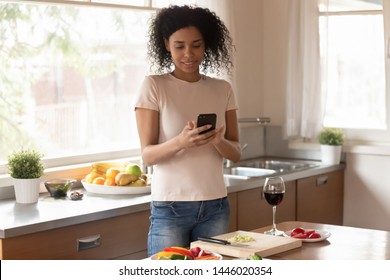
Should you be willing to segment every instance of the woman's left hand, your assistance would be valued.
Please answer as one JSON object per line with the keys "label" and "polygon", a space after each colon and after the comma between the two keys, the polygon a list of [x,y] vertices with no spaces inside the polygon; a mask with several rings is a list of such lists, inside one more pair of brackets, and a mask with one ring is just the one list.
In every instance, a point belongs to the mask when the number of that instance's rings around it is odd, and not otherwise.
{"label": "woman's left hand", "polygon": [[222,140],[223,139],[224,125],[222,125],[222,126],[215,130],[215,136],[213,140],[212,139],[212,143],[215,145],[218,145]]}

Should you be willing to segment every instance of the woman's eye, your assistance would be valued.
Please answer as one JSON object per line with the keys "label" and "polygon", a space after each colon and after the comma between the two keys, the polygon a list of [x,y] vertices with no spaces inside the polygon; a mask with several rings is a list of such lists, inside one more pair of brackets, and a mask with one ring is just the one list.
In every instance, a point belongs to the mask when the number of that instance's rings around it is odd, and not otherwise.
{"label": "woman's eye", "polygon": [[[174,47],[177,49],[183,49],[186,47],[184,46],[178,45]],[[201,46],[201,44],[197,45],[194,45],[188,48],[200,48]]]}

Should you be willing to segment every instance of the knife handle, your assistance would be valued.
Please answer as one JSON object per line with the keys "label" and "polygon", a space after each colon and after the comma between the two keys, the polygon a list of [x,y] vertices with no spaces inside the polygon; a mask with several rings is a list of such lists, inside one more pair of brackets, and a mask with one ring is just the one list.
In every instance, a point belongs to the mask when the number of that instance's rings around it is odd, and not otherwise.
{"label": "knife handle", "polygon": [[225,240],[219,239],[208,237],[198,237],[198,241],[199,240],[218,244],[227,245],[231,243]]}

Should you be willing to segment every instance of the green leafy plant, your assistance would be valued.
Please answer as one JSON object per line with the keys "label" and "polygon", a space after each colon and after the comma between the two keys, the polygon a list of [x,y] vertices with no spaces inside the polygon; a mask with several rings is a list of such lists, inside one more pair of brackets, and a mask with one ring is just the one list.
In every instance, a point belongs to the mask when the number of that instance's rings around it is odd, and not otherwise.
{"label": "green leafy plant", "polygon": [[339,145],[343,145],[345,136],[343,130],[338,128],[336,128],[324,127],[319,134],[318,139],[319,139],[319,143],[323,145],[335,145],[333,146]]}
{"label": "green leafy plant", "polygon": [[41,160],[43,155],[37,151],[33,150],[23,150],[17,151],[8,156],[8,161],[7,165],[8,171],[12,178],[23,179],[29,179],[40,178],[44,173],[44,166]]}

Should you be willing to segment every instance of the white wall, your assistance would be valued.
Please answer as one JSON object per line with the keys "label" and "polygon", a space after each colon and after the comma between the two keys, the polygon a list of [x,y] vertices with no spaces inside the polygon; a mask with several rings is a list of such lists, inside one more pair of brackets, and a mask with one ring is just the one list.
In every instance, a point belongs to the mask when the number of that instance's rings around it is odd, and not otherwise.
{"label": "white wall", "polygon": [[233,1],[235,26],[234,35],[234,43],[236,44],[235,73],[236,82],[235,87],[237,97],[240,108],[239,114],[241,117],[266,116],[271,118],[273,125],[282,125],[284,118],[284,109],[285,105],[284,100],[286,73],[285,74],[287,35],[287,6],[284,0],[243,0],[239,1]]}
{"label": "white wall", "polygon": [[284,94],[286,86],[285,82],[286,78],[286,71],[287,21],[287,16],[288,8],[284,0],[243,0],[239,1],[233,1],[235,26],[234,35],[234,41],[236,45],[235,72],[236,83],[235,88],[240,109],[239,113],[240,117],[266,116],[271,118],[273,125],[282,125],[284,120],[284,113],[285,101]]}
{"label": "white wall", "polygon": [[264,101],[262,73],[263,69],[263,36],[262,27],[263,1],[251,0],[241,0],[239,1],[232,1],[234,6],[234,19],[235,23],[234,38],[234,42],[236,46],[235,69],[235,76],[236,80],[235,89],[238,102],[240,108],[239,113],[239,117],[245,117],[264,116]]}
{"label": "white wall", "polygon": [[263,16],[264,20],[263,27],[264,37],[263,46],[264,65],[263,74],[264,114],[270,117],[273,125],[284,125],[285,111],[286,70],[287,52],[287,29],[288,25],[287,18],[288,6],[285,0],[264,0],[264,12]]}
{"label": "white wall", "polygon": [[347,153],[347,166],[345,174],[344,209],[344,224],[348,226],[353,226],[386,230],[390,231],[390,174],[389,170],[390,164],[390,156]]}

